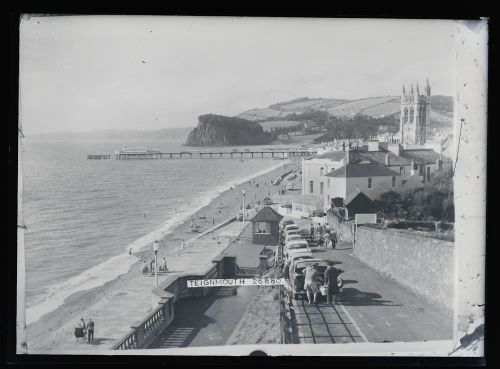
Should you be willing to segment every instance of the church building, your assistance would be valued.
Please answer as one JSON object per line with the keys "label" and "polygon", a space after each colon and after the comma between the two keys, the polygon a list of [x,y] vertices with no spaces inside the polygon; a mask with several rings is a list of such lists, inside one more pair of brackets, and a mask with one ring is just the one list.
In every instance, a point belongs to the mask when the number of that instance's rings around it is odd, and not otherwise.
{"label": "church building", "polygon": [[399,141],[405,147],[409,145],[425,145],[426,141],[426,129],[430,122],[430,117],[431,107],[430,102],[431,90],[428,79],[426,83],[425,91],[421,94],[417,83],[415,92],[412,84],[407,94],[404,84],[403,86],[401,100],[401,105]]}

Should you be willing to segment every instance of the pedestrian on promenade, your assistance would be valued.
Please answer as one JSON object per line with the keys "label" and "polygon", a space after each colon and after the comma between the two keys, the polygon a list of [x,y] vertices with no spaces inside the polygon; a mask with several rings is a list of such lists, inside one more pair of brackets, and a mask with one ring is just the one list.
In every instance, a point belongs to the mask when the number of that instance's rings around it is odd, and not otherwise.
{"label": "pedestrian on promenade", "polygon": [[87,328],[85,322],[83,318],[82,317],[79,324],[79,328],[83,329],[82,330],[82,332],[83,336],[82,336],[84,339],[84,341],[87,333]]}
{"label": "pedestrian on promenade", "polygon": [[305,270],[305,282],[304,286],[307,294],[307,298],[310,306],[318,303],[318,297],[319,293],[318,282],[319,273],[317,269],[318,263],[314,263],[313,265],[309,265]]}
{"label": "pedestrian on promenade", "polygon": [[310,238],[313,239],[314,239],[314,232],[315,234],[314,230],[315,231],[313,223],[312,222],[309,229],[310,233]]}
{"label": "pedestrian on promenade", "polygon": [[143,265],[141,267],[141,272],[144,274],[148,272],[148,268],[145,258],[143,261]]}
{"label": "pedestrian on promenade", "polygon": [[89,344],[94,338],[94,323],[90,317],[87,325],[87,329],[88,333],[87,332],[88,339]]}
{"label": "pedestrian on promenade", "polygon": [[337,241],[338,243],[337,236],[337,235],[335,231],[334,231],[332,232],[331,233],[331,237],[332,249],[335,249],[336,247]]}
{"label": "pedestrian on promenade", "polygon": [[340,290],[338,283],[340,272],[334,265],[332,261],[329,261],[327,267],[325,271],[325,285],[327,288],[327,303],[332,303],[334,306],[336,301]]}
{"label": "pedestrian on promenade", "polygon": [[155,259],[151,258],[150,263],[150,272],[153,272],[154,260]]}
{"label": "pedestrian on promenade", "polygon": [[182,239],[181,246],[179,247],[178,254],[179,255],[184,251],[185,243],[184,239]]}
{"label": "pedestrian on promenade", "polygon": [[323,235],[323,228],[321,224],[319,223],[318,222],[317,231],[318,235],[322,237]]}
{"label": "pedestrian on promenade", "polygon": [[167,262],[167,260],[165,256],[163,259],[163,271],[166,272],[168,271]]}
{"label": "pedestrian on promenade", "polygon": [[331,238],[330,233],[325,233],[324,237],[325,251],[331,246]]}

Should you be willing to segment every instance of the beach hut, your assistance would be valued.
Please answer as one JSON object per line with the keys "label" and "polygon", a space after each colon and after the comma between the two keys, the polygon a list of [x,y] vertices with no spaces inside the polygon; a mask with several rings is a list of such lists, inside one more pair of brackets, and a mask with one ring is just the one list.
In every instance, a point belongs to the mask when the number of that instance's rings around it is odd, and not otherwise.
{"label": "beach hut", "polygon": [[277,212],[269,206],[265,206],[250,220],[252,224],[252,236],[253,244],[267,245],[272,246],[279,244],[279,223],[283,217]]}

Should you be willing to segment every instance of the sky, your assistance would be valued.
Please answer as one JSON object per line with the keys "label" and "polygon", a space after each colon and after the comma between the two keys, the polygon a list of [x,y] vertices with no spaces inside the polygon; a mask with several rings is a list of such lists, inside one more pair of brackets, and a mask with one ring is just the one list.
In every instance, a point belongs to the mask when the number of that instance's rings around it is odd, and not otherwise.
{"label": "sky", "polygon": [[210,113],[232,116],[248,110],[299,97],[317,97],[351,99],[400,94],[402,84],[419,81],[422,85],[428,76],[433,94],[454,95],[455,23],[449,20],[382,20],[200,17],[146,16],[78,16],[40,17],[32,16],[23,18],[20,29],[20,117],[24,134],[104,129],[151,130],[173,127],[195,127],[200,115]]}

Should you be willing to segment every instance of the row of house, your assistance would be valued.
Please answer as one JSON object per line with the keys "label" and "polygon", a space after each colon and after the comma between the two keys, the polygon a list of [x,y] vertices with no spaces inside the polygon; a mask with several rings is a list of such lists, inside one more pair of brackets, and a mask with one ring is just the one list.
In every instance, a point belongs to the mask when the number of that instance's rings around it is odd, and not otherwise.
{"label": "row of house", "polygon": [[451,166],[451,160],[430,149],[420,146],[402,145],[398,143],[370,140],[364,148],[346,146],[342,151],[332,150],[308,159],[304,159],[302,163],[302,197],[292,204],[293,209],[297,211],[306,208],[311,209],[316,198],[317,208],[321,205],[324,211],[340,204],[348,208],[350,203],[363,197],[373,201],[389,190],[401,193],[426,185],[447,166]]}

